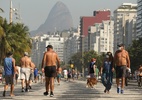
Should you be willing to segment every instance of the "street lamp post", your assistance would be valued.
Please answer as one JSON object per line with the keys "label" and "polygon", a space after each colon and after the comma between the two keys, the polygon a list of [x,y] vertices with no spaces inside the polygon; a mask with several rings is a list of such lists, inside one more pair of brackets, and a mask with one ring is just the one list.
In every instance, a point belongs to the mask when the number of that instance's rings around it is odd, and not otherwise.
{"label": "street lamp post", "polygon": [[[20,23],[21,18],[20,13],[19,15],[18,9],[12,7],[12,0],[10,0],[10,7],[9,20],[11,24],[13,20],[12,21],[13,17],[13,12],[16,12],[14,14],[16,15],[16,19],[18,19]],[[20,6],[19,5],[19,7],[20,7]]]}
{"label": "street lamp post", "polygon": [[125,44],[125,38],[126,32],[125,34],[126,28],[125,29],[126,24],[125,13],[123,15],[123,44]]}
{"label": "street lamp post", "polygon": [[12,0],[10,0],[10,14],[9,12],[10,23],[12,23],[12,15],[13,11],[12,4]]}
{"label": "street lamp post", "polygon": [[82,35],[80,36],[82,41],[81,40],[82,44],[81,42],[82,47],[81,45],[81,51],[82,63],[82,75],[84,78],[84,61],[83,57],[84,49],[84,37],[86,36]]}

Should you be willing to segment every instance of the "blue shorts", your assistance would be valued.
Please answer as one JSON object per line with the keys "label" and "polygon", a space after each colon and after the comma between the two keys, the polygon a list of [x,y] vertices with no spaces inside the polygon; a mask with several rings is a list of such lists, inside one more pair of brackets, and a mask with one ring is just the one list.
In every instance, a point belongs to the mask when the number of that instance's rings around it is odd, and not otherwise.
{"label": "blue shorts", "polygon": [[61,78],[61,74],[59,72],[57,75],[57,78]]}

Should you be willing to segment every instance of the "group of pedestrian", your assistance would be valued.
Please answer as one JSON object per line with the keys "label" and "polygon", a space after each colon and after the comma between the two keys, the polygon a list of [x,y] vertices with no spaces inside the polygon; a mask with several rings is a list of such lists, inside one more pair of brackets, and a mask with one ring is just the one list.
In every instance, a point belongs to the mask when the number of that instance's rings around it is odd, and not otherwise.
{"label": "group of pedestrian", "polygon": [[[104,93],[109,93],[112,85],[113,83],[113,74],[115,70],[116,74],[116,79],[117,89],[117,93],[119,93],[123,94],[124,92],[125,80],[126,74],[126,70],[129,70],[130,72],[130,61],[128,52],[125,50],[124,45],[125,44],[118,44],[117,47],[118,45],[118,49],[115,53],[113,58],[113,56],[111,52],[107,52],[105,56],[104,61],[103,60],[102,65],[100,71],[102,83],[104,85],[105,89],[104,88]],[[96,77],[96,71],[95,73],[96,65],[96,59],[94,58],[92,58],[89,66],[89,73],[90,77]]]}
{"label": "group of pedestrian", "polygon": [[[51,97],[55,95],[53,93],[54,89],[54,80],[57,75],[57,81],[60,86],[60,82],[62,70],[60,67],[60,61],[58,56],[56,52],[53,51],[53,46],[51,45],[46,46],[47,50],[44,54],[42,62],[42,72],[40,72],[45,74],[45,90],[44,95],[48,96],[48,92],[50,92],[50,95]],[[36,84],[37,80],[38,80],[38,71],[28,54],[28,52],[25,52],[23,57],[21,58],[20,63],[20,75],[22,90],[22,92],[28,92],[30,88],[31,90],[31,85],[33,81],[33,76]],[[5,83],[3,94],[4,97],[6,94],[7,89],[9,84],[11,85],[10,96],[14,96],[13,89],[14,91],[14,76],[17,84],[18,74],[19,76],[19,71],[15,65],[15,59],[13,58],[13,54],[12,52],[8,52],[4,60],[4,65]],[[41,74],[41,79],[43,79],[43,74]]]}
{"label": "group of pedestrian", "polygon": [[34,70],[35,65],[34,64],[31,60],[28,54],[28,52],[24,52],[24,56],[23,56],[20,61],[20,67],[21,65],[20,72],[17,65],[16,67],[15,62],[16,64],[14,57],[13,59],[13,54],[12,52],[8,52],[6,55],[6,57],[4,59],[4,71],[5,83],[4,87],[3,96],[7,95],[6,94],[6,92],[8,88],[9,83],[11,85],[11,89],[10,96],[14,96],[13,89],[14,91],[14,78],[15,80],[15,84],[19,83],[18,82],[19,73],[20,73],[21,84],[22,88],[22,92],[26,92],[24,91],[28,92],[30,87],[31,81],[31,74],[32,76],[31,70]]}
{"label": "group of pedestrian", "polygon": [[[115,68],[116,74],[116,79],[117,89],[117,93],[121,93],[122,94],[124,93],[125,77],[126,73],[126,69],[130,69],[130,61],[128,52],[124,49],[124,45],[123,44],[119,44],[118,46],[118,50],[115,53],[113,58],[113,56],[111,52],[107,52],[105,58],[101,67],[102,82],[105,87],[104,91],[105,93],[109,93],[110,90],[113,82],[113,74]],[[59,58],[57,54],[53,49],[53,46],[51,45],[46,46],[47,50],[44,54],[42,61],[42,73],[46,74],[45,75],[45,90],[46,90],[43,94],[47,96],[50,92],[50,96],[53,97],[54,95],[54,80],[57,75],[57,81],[60,85],[60,82],[62,70],[60,66],[60,62]],[[34,64],[29,57],[27,52],[25,52],[24,55],[24,57],[22,57],[20,63],[21,69],[20,73],[21,77],[22,92],[27,91],[29,91],[29,87],[31,87],[31,82],[33,74],[34,72],[35,76],[35,82],[37,82],[37,80],[38,70],[36,69]],[[5,79],[5,84],[4,89],[3,96],[5,96],[6,91],[8,87],[8,84],[11,84],[11,89],[10,96],[14,96],[13,89],[14,91],[14,83],[13,81],[14,75],[18,74],[18,70],[16,68],[15,63],[15,59],[12,57],[13,53],[11,52],[9,52],[4,60]],[[97,66],[96,65],[96,59],[92,57],[91,62],[89,67],[89,71],[90,77],[97,77],[95,76],[98,75],[93,73],[97,73],[100,71],[96,71]],[[75,70],[73,70],[74,75],[75,74]],[[120,83],[120,78],[121,80],[121,86]],[[18,77],[17,75],[16,78]]]}

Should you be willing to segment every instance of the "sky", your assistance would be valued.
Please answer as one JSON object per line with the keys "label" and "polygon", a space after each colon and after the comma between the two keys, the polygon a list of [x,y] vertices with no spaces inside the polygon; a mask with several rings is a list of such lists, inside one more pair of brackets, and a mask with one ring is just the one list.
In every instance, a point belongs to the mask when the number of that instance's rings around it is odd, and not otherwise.
{"label": "sky", "polygon": [[[59,1],[63,2],[66,5],[70,12],[72,16],[73,20],[74,27],[77,27],[79,24],[81,15],[82,16],[91,16],[93,15],[93,11],[97,10],[110,9],[113,15],[113,11],[119,7],[122,3],[137,3],[137,0],[12,0],[13,5],[13,9],[14,8],[18,9],[18,13],[20,14],[21,18],[21,22],[22,22],[27,26],[29,27],[30,31],[36,30],[40,25],[44,23],[47,18],[50,11],[55,4]],[[10,0],[0,0],[0,9],[1,7],[4,11],[4,13],[0,13],[0,17],[1,16],[7,19],[9,23],[9,14],[10,4]],[[13,14],[13,21],[18,21],[14,18],[17,16]]]}

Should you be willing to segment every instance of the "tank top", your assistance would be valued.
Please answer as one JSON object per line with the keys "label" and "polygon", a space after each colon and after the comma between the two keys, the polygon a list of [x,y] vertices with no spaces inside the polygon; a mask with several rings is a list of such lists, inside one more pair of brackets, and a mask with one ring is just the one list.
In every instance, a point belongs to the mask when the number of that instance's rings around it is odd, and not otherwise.
{"label": "tank top", "polygon": [[12,63],[12,58],[8,57],[7,56],[4,60],[4,65],[5,75],[13,75],[14,73],[14,69]]}
{"label": "tank top", "polygon": [[92,67],[96,64],[93,62],[91,62],[89,66],[90,72],[89,71],[90,75],[92,73],[94,73],[94,68]]}

